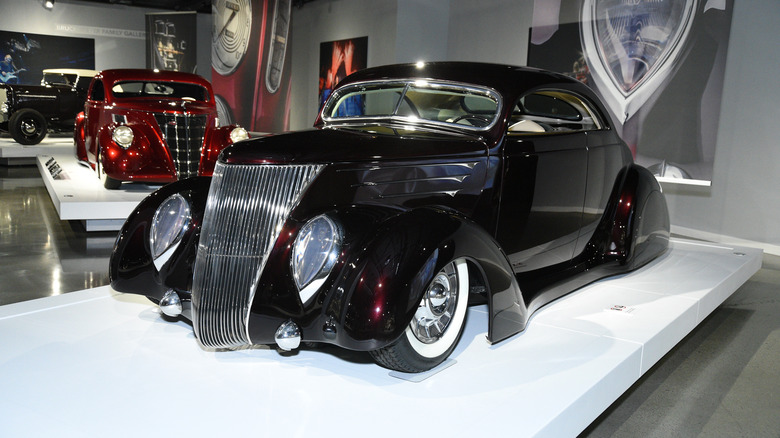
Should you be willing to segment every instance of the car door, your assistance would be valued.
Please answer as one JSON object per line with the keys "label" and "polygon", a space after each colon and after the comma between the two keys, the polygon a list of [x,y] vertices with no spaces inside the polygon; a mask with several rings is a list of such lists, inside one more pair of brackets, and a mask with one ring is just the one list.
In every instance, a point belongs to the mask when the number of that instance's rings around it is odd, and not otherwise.
{"label": "car door", "polygon": [[498,241],[504,249],[516,274],[528,273],[552,266],[569,262],[575,254],[582,224],[587,185],[588,155],[587,131],[593,128],[595,121],[580,97],[568,91],[555,89],[544,89],[532,92],[522,97],[515,105],[505,142],[503,154],[502,185],[496,236]]}

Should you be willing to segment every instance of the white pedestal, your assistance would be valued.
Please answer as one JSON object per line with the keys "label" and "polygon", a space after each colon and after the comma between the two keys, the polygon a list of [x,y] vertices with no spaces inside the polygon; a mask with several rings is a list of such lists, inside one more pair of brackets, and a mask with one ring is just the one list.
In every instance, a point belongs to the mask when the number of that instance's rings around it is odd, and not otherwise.
{"label": "white pedestal", "polygon": [[58,135],[49,135],[40,143],[36,145],[21,145],[9,137],[0,138],[0,164],[5,165],[32,165],[36,163],[36,157],[39,155],[59,155],[73,154],[74,144],[72,135],[56,134]]}
{"label": "white pedestal", "polygon": [[298,436],[337,437],[363,435],[394,438],[415,434],[445,436],[576,436],[646,371],[760,268],[762,251],[673,240],[670,251],[641,270],[621,277],[599,281],[555,302],[534,314],[526,331],[492,347],[486,342],[487,318],[485,306],[470,308],[463,337],[452,356],[456,363],[418,383],[398,379],[369,360],[368,356],[335,348],[305,349],[284,355],[266,347],[221,353],[200,348],[188,323],[164,321],[155,307],[143,297],[115,293],[105,287],[0,307],[0,436],[101,436],[124,437],[153,436]]}
{"label": "white pedestal", "polygon": [[[160,186],[135,183],[131,184],[123,184],[118,190],[108,190],[103,187],[97,175],[93,170],[78,163],[73,155],[39,155],[36,160],[44,183],[61,220],[73,220],[84,221],[87,231],[102,231],[119,230],[132,211],[147,195]],[[52,175],[47,164],[52,157],[63,171],[55,179]]]}

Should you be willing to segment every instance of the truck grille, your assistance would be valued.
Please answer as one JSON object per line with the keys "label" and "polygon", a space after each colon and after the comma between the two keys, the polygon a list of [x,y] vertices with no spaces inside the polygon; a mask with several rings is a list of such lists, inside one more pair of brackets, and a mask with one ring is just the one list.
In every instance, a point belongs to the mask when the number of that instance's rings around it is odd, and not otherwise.
{"label": "truck grille", "polygon": [[231,348],[249,344],[248,327],[248,314],[255,288],[268,256],[292,207],[296,205],[301,195],[322,169],[323,165],[227,165],[217,161],[207,201],[195,264],[192,295],[194,329],[197,337],[204,346],[216,348]]}
{"label": "truck grille", "polygon": [[176,173],[179,180],[197,175],[203,145],[206,126],[207,116],[203,115],[173,114],[165,113],[155,113],[154,116],[159,126],[175,167]]}

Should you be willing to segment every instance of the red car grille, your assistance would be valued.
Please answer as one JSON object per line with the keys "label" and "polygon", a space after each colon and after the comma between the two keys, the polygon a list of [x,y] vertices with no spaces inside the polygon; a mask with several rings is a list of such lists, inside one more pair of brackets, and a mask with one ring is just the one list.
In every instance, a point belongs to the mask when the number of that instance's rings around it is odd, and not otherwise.
{"label": "red car grille", "polygon": [[196,176],[198,171],[205,133],[207,117],[202,115],[155,113],[154,116],[158,124],[174,164],[178,180]]}

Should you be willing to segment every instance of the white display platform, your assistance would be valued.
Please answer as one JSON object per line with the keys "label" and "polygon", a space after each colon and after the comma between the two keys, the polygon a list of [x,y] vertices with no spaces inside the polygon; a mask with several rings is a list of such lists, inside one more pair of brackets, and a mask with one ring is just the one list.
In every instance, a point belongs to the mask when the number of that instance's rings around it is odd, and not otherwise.
{"label": "white display platform", "polygon": [[40,143],[36,145],[22,145],[16,142],[9,136],[0,138],[0,164],[5,165],[29,165],[37,163],[35,158],[39,155],[73,154],[73,150],[74,144],[72,135],[58,134],[60,135],[49,135]]}
{"label": "white display platform", "polygon": [[452,356],[456,363],[418,383],[392,377],[388,371],[370,362],[368,356],[330,347],[284,354],[265,348],[217,352],[200,348],[188,323],[166,321],[146,298],[116,293],[105,287],[0,307],[0,436],[112,437],[167,436],[207,437],[250,436],[342,437],[364,435],[375,437],[428,436],[530,436],[573,437],[585,428],[657,361],[761,267],[762,251],[674,240],[670,251],[644,268],[621,277],[599,281],[545,307],[533,316],[526,331],[492,347],[486,340],[487,323],[486,306],[470,308],[464,335]]}
{"label": "white display platform", "polygon": [[[61,220],[75,220],[84,222],[87,231],[106,231],[119,230],[126,219],[141,200],[161,185],[134,184],[123,184],[118,190],[108,190],[104,188],[96,173],[90,168],[80,165],[73,154],[69,155],[39,155],[36,160],[44,183]],[[57,179],[53,177],[46,163],[53,157],[62,170]]]}

